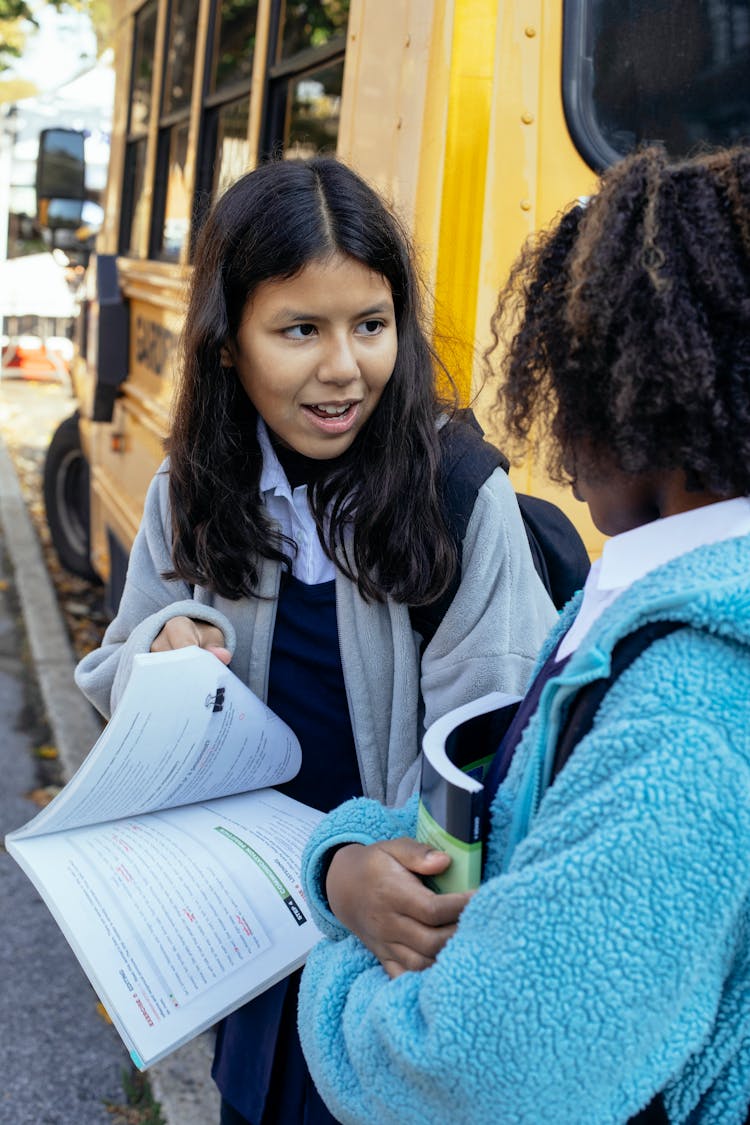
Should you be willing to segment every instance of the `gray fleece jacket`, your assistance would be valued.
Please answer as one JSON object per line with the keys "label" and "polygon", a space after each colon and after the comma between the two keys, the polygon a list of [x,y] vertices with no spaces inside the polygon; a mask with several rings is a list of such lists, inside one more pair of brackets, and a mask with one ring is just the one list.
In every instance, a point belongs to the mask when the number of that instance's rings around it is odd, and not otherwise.
{"label": "gray fleece jacket", "polygon": [[[533,565],[513,488],[500,468],[479,488],[463,544],[461,585],[420,660],[420,637],[412,630],[408,607],[389,600],[382,604],[366,604],[352,581],[336,571],[336,604],[342,666],[364,795],[392,805],[406,800],[416,784],[422,731],[449,710],[491,690],[523,693],[542,641],[557,615]],[[101,647],[84,657],[75,671],[76,684],[106,718],[114,710],[128,680],[135,654],[147,652],[169,618],[183,615],[218,626],[223,632],[234,672],[265,701],[281,569],[278,563],[262,560],[259,597],[230,601],[209,590],[161,577],[171,566],[171,527],[168,498],[168,464],[164,462],[148,490],[141,526],[134,542],[119,611],[105,633]]]}

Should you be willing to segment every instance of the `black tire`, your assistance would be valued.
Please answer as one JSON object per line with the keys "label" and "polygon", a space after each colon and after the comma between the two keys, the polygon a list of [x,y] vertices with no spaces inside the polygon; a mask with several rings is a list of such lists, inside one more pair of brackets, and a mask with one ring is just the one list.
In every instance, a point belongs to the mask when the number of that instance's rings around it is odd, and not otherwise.
{"label": "black tire", "polygon": [[90,562],[90,507],[89,490],[90,478],[89,467],[81,447],[79,429],[79,416],[77,412],[61,423],[53,436],[47,451],[44,468],[43,489],[47,520],[53,544],[61,564],[72,573],[89,581],[100,581]]}

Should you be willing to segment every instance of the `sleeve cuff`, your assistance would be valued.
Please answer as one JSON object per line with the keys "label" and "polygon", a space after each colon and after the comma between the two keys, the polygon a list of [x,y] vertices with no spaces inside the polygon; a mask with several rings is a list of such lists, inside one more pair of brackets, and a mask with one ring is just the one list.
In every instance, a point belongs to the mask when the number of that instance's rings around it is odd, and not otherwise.
{"label": "sleeve cuff", "polygon": [[233,626],[221,612],[210,606],[200,604],[192,600],[184,600],[170,605],[144,619],[132,632],[123,645],[112,687],[110,700],[112,713],[114,712],[131,674],[133,660],[136,654],[149,652],[154,640],[167,622],[176,616],[184,616],[216,626],[222,630],[225,640],[225,646],[233,655],[236,645],[236,634]]}
{"label": "sleeve cuff", "polygon": [[384,840],[414,834],[416,818],[417,798],[412,799],[402,810],[390,810],[376,801],[365,798],[355,798],[345,803],[328,815],[314,831],[306,847],[302,861],[302,881],[305,895],[317,926],[325,936],[333,940],[339,940],[349,935],[348,931],[339,921],[330,909],[326,898],[325,881],[334,853],[342,846],[353,843],[368,845]]}

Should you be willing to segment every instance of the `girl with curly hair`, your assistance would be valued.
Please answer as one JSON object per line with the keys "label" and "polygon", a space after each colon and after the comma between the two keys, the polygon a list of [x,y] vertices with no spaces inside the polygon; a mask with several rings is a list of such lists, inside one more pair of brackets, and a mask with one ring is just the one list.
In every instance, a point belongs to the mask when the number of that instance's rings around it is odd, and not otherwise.
{"label": "girl with curly hair", "polygon": [[[422,730],[440,715],[500,681],[511,691],[523,689],[555,611],[535,571],[513,488],[495,459],[482,476],[471,465],[486,464],[486,445],[470,427],[462,430],[465,455],[446,481],[446,454],[461,424],[435,390],[436,362],[422,329],[416,273],[405,232],[377,195],[349,168],[331,158],[265,164],[235,183],[214,206],[196,246],[169,457],[151,484],[119,611],[97,650],[80,662],[76,681],[105,716],[117,705],[137,653],[198,645],[214,652],[294,729],[302,746],[302,770],[282,791],[324,811],[362,792],[391,804],[415,786]],[[222,1094],[222,1125],[325,1125],[332,1120],[309,1078],[296,1035],[297,974],[228,1016],[219,1029],[213,1073]],[[406,913],[418,927],[425,911],[449,928],[463,901],[439,900],[417,878],[446,862],[405,846],[388,858],[392,867],[409,875]],[[433,635],[417,632],[418,613],[438,603],[442,614]]]}
{"label": "girl with curly hair", "polygon": [[609,539],[581,594],[565,609],[543,648],[530,689],[495,756],[486,787],[489,802],[483,880],[437,955],[406,973],[387,972],[391,920],[361,915],[361,891],[378,850],[415,830],[415,801],[394,812],[362,799],[333,812],[317,829],[306,854],[303,883],[327,938],[310,955],[300,993],[300,1033],[311,1071],[332,1110],[348,1123],[459,1125],[480,1122],[618,1125],[627,1121],[738,1125],[747,1119],[750,1097],[750,148],[738,147],[671,164],[659,148],[640,151],[609,171],[589,203],[572,207],[520,260],[494,314],[495,341],[507,341],[500,401],[511,435],[544,443],[554,474],[569,481]]}

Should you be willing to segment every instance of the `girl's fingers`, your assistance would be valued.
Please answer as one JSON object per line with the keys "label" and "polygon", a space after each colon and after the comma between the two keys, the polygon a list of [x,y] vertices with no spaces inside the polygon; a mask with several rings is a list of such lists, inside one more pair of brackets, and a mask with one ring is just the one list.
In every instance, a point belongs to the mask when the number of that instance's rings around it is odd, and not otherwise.
{"label": "girl's fingers", "polygon": [[405,926],[399,940],[388,943],[388,955],[398,961],[409,971],[419,971],[431,965],[439,953],[456,932],[456,924],[437,928]]}
{"label": "girl's fingers", "polygon": [[[427,861],[429,849],[413,840],[404,839],[371,845],[350,844],[340,847],[331,860],[326,881],[326,892],[330,907],[342,923],[364,943],[392,976],[404,971],[419,971],[430,966],[441,949],[453,935],[459,917],[472,893],[439,895],[427,888],[413,868]],[[432,853],[441,858],[443,853]]]}
{"label": "girl's fingers", "polygon": [[402,837],[382,842],[380,847],[405,868],[418,874],[437,874],[442,872],[450,865],[450,857],[445,853],[434,849],[410,837]]}
{"label": "girl's fingers", "polygon": [[152,652],[168,651],[194,645],[212,651],[225,663],[229,663],[230,655],[226,648],[223,632],[218,627],[183,616],[176,616],[168,621],[150,646]]}
{"label": "girl's fingers", "polygon": [[437,928],[449,925],[455,925],[462,912],[472,897],[473,892],[445,894],[438,894],[424,887],[426,894],[419,894],[408,904],[408,908],[404,912],[419,923],[426,927]]}
{"label": "girl's fingers", "polygon": [[229,654],[224,645],[224,636],[222,631],[218,627],[201,622],[190,621],[196,630],[197,640],[192,643],[197,643],[199,647],[212,651],[217,650],[214,654],[218,655],[221,651]]}
{"label": "girl's fingers", "polygon": [[432,966],[441,950],[454,935],[456,927],[450,926],[417,936],[414,940],[394,941],[383,947],[382,954],[379,959],[389,976],[393,977],[407,971],[415,972],[422,971]]}

